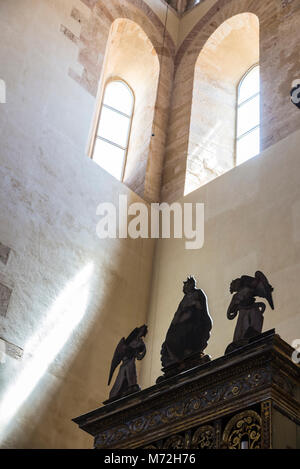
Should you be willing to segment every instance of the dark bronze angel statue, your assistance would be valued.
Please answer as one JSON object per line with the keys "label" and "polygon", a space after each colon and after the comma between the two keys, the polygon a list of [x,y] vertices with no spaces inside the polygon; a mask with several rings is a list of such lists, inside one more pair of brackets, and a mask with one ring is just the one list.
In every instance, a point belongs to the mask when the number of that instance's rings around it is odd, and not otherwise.
{"label": "dark bronze angel statue", "polygon": [[257,271],[254,277],[247,276],[245,275],[240,278],[233,280],[230,286],[230,293],[235,293],[233,297],[227,312],[228,319],[232,320],[239,314],[237,323],[234,334],[233,343],[248,339],[257,335],[261,334],[263,326],[264,314],[266,307],[265,303],[256,301],[255,297],[265,298],[268,302],[273,311],[274,309],[273,299],[272,296],[273,288],[269,283],[263,272]]}
{"label": "dark bronze angel statue", "polygon": [[118,365],[122,362],[117,378],[113,387],[112,388],[109,396],[110,400],[127,395],[140,390],[140,388],[137,383],[136,367],[135,360],[142,360],[146,353],[146,347],[143,341],[143,337],[145,337],[148,331],[147,326],[145,325],[134,329],[126,339],[123,337],[120,341],[116,349],[112,360],[108,384],[110,385],[114,372]]}

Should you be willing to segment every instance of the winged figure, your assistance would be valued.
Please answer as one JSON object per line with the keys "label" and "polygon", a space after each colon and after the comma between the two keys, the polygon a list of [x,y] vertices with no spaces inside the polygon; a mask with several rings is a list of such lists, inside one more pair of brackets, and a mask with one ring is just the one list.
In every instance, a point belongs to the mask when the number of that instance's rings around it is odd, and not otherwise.
{"label": "winged figure", "polygon": [[144,325],[133,330],[125,340],[124,336],[120,341],[114,353],[111,365],[108,383],[110,385],[114,372],[118,365],[122,362],[114,385],[112,388],[109,396],[110,400],[139,391],[140,389],[137,383],[135,360],[142,360],[146,353],[146,347],[143,341],[143,337],[145,337],[148,331],[147,325]]}
{"label": "winged figure", "polygon": [[230,293],[235,293],[233,297],[227,312],[228,319],[232,320],[239,314],[237,323],[234,334],[233,342],[235,342],[250,338],[260,334],[262,332],[264,317],[263,315],[267,306],[262,302],[256,302],[256,296],[267,300],[273,311],[274,309],[273,299],[272,296],[273,288],[269,283],[266,277],[261,271],[257,271],[254,278],[246,275],[232,281],[230,287]]}

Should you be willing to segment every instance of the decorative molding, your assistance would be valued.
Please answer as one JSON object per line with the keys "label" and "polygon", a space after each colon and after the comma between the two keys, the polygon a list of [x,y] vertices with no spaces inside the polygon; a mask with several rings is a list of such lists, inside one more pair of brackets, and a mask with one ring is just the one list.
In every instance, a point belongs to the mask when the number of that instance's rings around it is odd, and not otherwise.
{"label": "decorative molding", "polygon": [[173,435],[169,437],[164,440],[160,440],[147,445],[142,449],[213,449],[217,448],[216,437],[216,430],[214,426],[210,425],[204,425],[187,431],[183,434],[179,434]]}
{"label": "decorative molding", "polygon": [[272,447],[272,423],[271,419],[272,413],[272,402],[271,400],[267,400],[261,403],[262,430],[262,437],[261,448],[264,449],[271,449]]}
{"label": "decorative molding", "polygon": [[221,385],[217,383],[204,391],[199,391],[184,399],[177,400],[170,405],[158,409],[131,420],[125,421],[120,425],[102,432],[97,436],[95,441],[96,447],[110,447],[124,440],[141,435],[158,428],[197,414],[205,410],[234,398],[245,396],[250,392],[270,382],[270,373],[264,368],[256,370],[252,373],[248,371],[237,379]]}

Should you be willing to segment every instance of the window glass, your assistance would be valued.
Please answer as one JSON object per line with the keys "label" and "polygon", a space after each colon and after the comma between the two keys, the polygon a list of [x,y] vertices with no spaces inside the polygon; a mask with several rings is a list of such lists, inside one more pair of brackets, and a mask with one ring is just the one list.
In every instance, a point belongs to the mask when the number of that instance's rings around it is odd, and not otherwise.
{"label": "window glass", "polygon": [[236,132],[237,136],[236,147],[236,164],[241,164],[250,158],[259,154],[260,150],[260,85],[259,66],[257,65],[250,70],[241,80],[239,85],[238,92],[237,123],[237,127]]}
{"label": "window glass", "polygon": [[253,128],[259,125],[259,110],[260,112],[259,106],[260,104],[259,95],[257,95],[252,99],[247,101],[240,106],[238,114],[238,120],[237,135],[238,137],[247,132]]}
{"label": "window glass", "polygon": [[93,158],[101,167],[118,179],[122,180],[124,168],[129,142],[129,136],[133,112],[134,100],[133,93],[125,82],[118,80],[107,83],[104,95],[94,147]]}
{"label": "window glass", "polygon": [[121,180],[123,169],[124,162],[125,158],[125,151],[104,141],[98,138],[95,143],[94,154],[93,159],[104,169],[112,175],[118,179]]}
{"label": "window glass", "polygon": [[131,116],[133,108],[133,98],[132,93],[128,86],[124,82],[118,81],[114,81],[109,83],[106,87],[103,103],[120,111],[130,116]]}
{"label": "window glass", "polygon": [[112,110],[103,106],[100,119],[98,130],[98,136],[110,141],[125,148],[126,148],[127,144],[129,128],[130,124],[130,118],[126,117],[121,114],[119,114]]}
{"label": "window glass", "polygon": [[238,163],[240,164],[257,155],[260,151],[260,147],[259,143],[260,137],[260,130],[258,126],[256,129],[246,135],[241,139],[237,140],[237,153],[239,157]]}
{"label": "window glass", "polygon": [[259,66],[256,66],[250,70],[244,77],[241,81],[239,87],[239,104],[240,104],[247,99],[248,99],[252,96],[260,92],[260,83],[259,70]]}

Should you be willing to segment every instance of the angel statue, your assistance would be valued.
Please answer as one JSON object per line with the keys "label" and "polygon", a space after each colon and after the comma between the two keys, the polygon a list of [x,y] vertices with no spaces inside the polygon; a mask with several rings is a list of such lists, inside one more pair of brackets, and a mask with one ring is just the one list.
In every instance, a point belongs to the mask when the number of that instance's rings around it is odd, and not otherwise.
{"label": "angel statue", "polygon": [[126,339],[123,337],[120,341],[116,349],[112,360],[108,384],[110,385],[114,372],[118,365],[122,362],[117,378],[114,385],[111,390],[109,397],[110,401],[141,390],[137,383],[137,378],[135,360],[142,360],[146,353],[146,347],[142,338],[146,336],[148,329],[146,325],[134,329]]}
{"label": "angel statue", "polygon": [[[231,294],[235,293],[233,297],[227,312],[227,316],[229,320],[233,320],[239,313],[239,315],[234,334],[232,345],[241,346],[247,343],[249,339],[262,333],[264,317],[263,315],[265,311],[266,307],[265,303],[256,301],[255,297],[265,298],[268,302],[273,311],[274,309],[273,299],[272,296],[273,288],[269,283],[266,277],[261,271],[257,271],[254,277],[247,276],[245,275],[240,278],[236,279],[231,282],[230,289]],[[227,347],[226,353],[237,347],[231,347],[229,351]]]}

